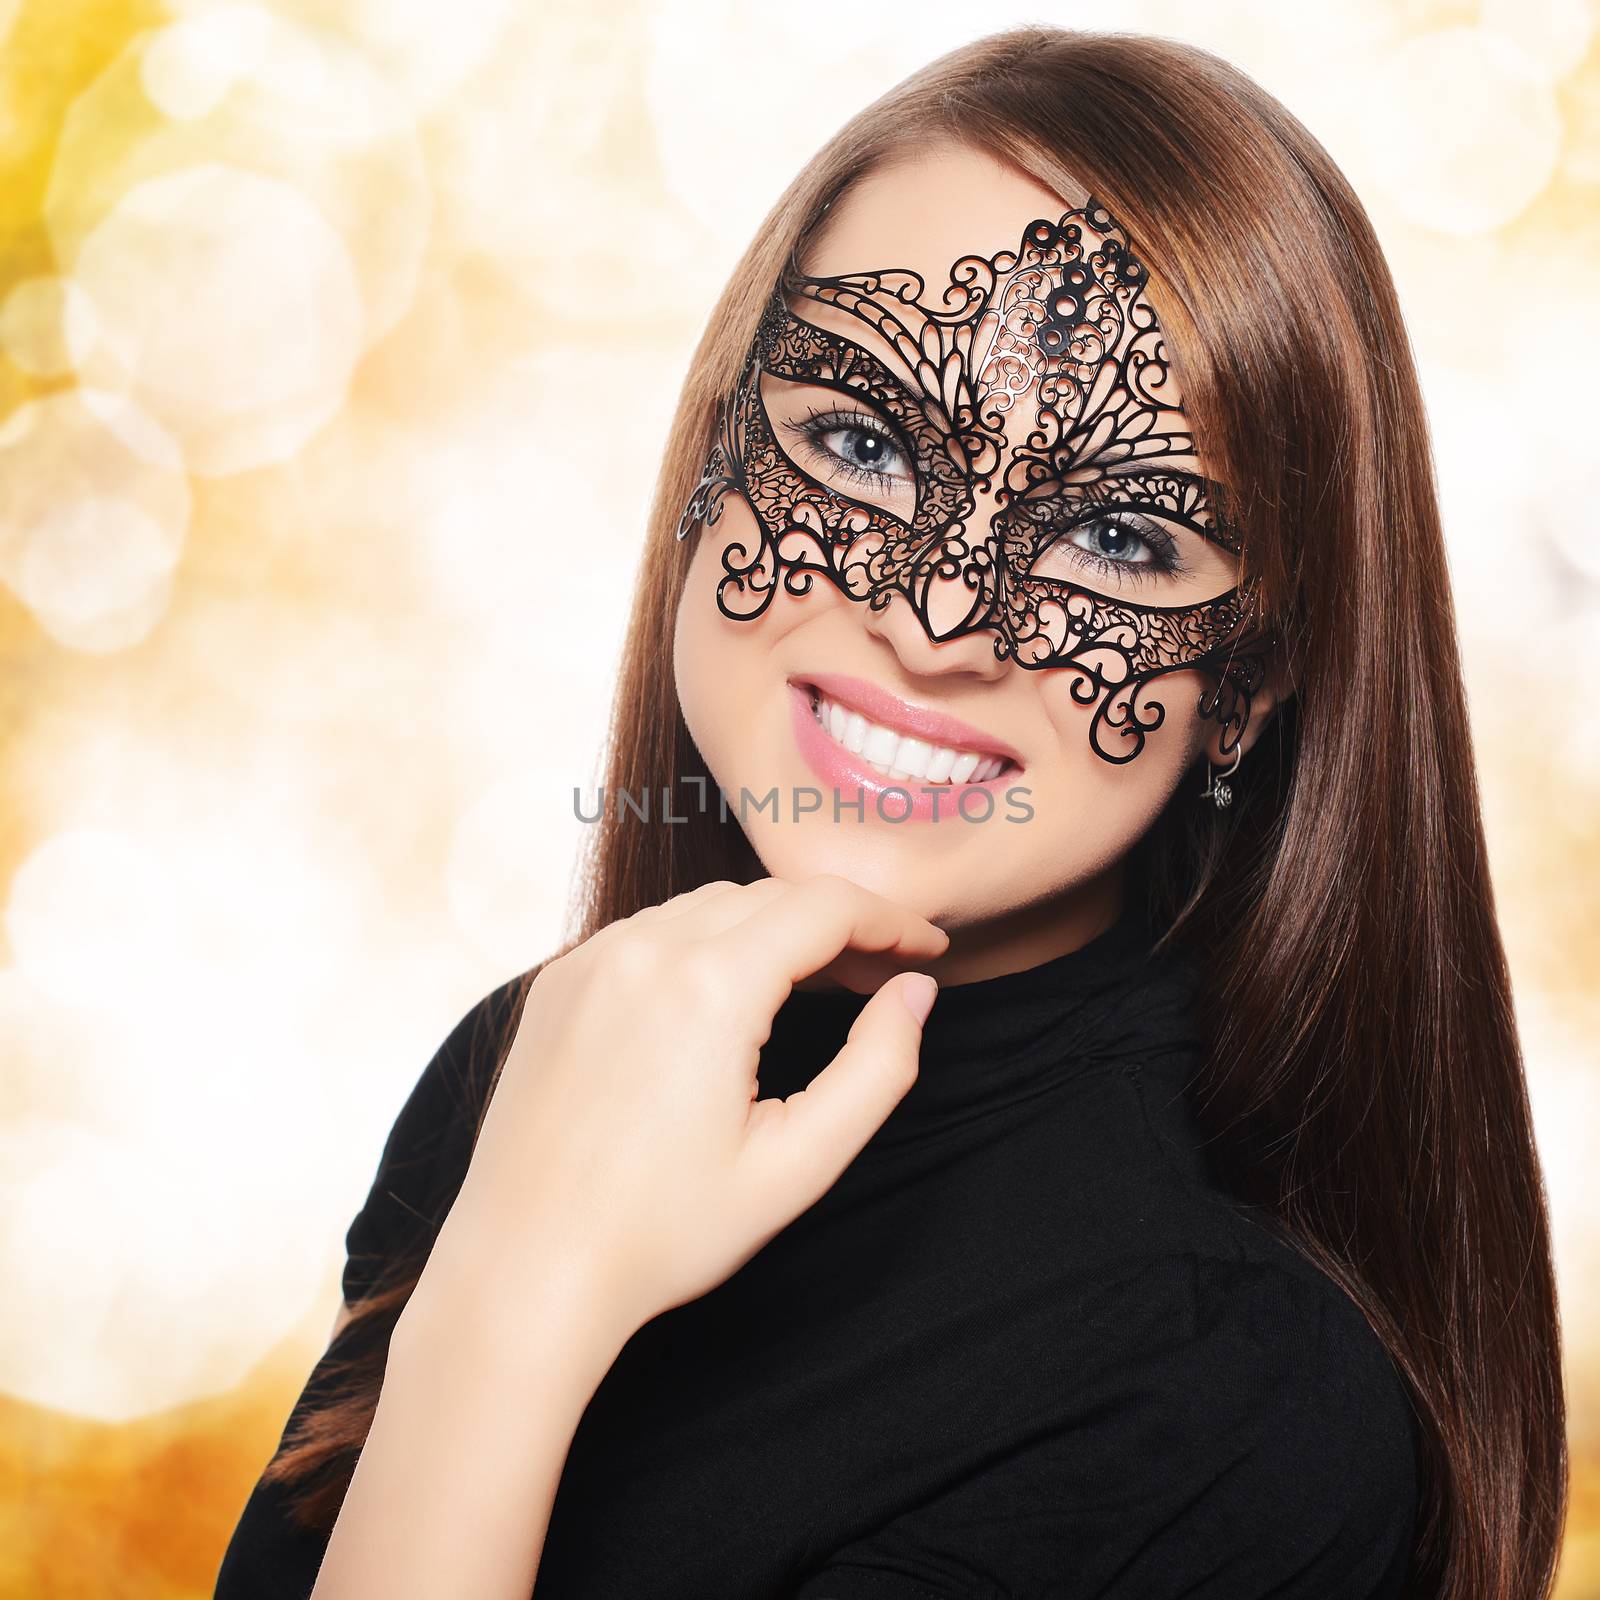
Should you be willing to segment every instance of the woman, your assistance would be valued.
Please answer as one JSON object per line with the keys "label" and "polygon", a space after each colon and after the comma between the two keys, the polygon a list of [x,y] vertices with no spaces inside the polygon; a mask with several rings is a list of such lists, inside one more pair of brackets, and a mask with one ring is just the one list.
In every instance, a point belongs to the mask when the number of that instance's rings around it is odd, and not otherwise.
{"label": "woman", "polygon": [[845,126],[785,192],[732,277],[695,356],[670,438],[634,609],[582,938],[484,998],[443,1044],[399,1117],[348,1247],[345,1312],[234,1535],[216,1592],[241,1595],[575,1595],[1542,1596],[1550,1586],[1565,1501],[1563,1398],[1547,1223],[1486,860],[1423,412],[1392,285],[1363,210],[1322,149],[1272,98],[1216,57],[1170,41],[1025,28],[956,50]]}

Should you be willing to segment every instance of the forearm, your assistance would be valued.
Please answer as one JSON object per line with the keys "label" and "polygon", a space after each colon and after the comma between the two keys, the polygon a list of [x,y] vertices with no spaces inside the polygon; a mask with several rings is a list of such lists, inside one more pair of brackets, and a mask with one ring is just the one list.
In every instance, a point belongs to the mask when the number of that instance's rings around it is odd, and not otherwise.
{"label": "forearm", "polygon": [[311,1600],[411,1600],[438,1600],[527,1600],[536,1576],[552,1505],[573,1434],[590,1399],[631,1332],[595,1310],[587,1296],[554,1281],[532,1300],[511,1297],[482,1278],[432,1263],[395,1330],[376,1413],[324,1557]]}

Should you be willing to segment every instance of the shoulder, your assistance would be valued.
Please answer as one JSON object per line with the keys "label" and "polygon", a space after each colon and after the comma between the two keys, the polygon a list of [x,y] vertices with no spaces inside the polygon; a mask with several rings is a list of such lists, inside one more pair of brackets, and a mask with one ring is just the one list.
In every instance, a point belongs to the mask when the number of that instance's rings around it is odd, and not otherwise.
{"label": "shoulder", "polygon": [[383,1266],[429,1239],[440,1224],[464,1173],[477,1123],[498,1058],[498,1045],[511,1021],[526,978],[521,973],[496,986],[470,1006],[431,1053],[393,1121],[363,1205],[347,1229],[343,1290],[349,1303],[373,1288]]}
{"label": "shoulder", "polygon": [[798,1592],[803,1597],[1040,1594],[1066,1600],[1395,1600],[1402,1591],[1414,1539],[1416,1504],[1410,1407],[1384,1348],[1338,1285],[1275,1263],[1185,1254],[1122,1264],[1085,1291],[1059,1335],[1064,1358],[1052,1359],[1052,1421],[998,1452],[986,1438],[982,1467],[833,1551]]}
{"label": "shoulder", "polygon": [[[1217,1179],[1186,1087],[1192,1061],[1186,1057],[1175,1063],[1144,1064],[1123,1074],[1138,1102],[1149,1150],[1146,1228],[1141,1242],[1162,1285],[1155,1293],[1186,1331],[1190,1359],[1222,1360],[1212,1371],[1210,1387],[1225,1389],[1231,1374],[1247,1373],[1253,1385],[1236,1398],[1273,1393],[1280,1422],[1287,1425],[1283,1404],[1292,1399],[1308,1427],[1322,1419],[1381,1428],[1395,1448],[1410,1441],[1410,1403],[1384,1344],[1348,1292],[1294,1245],[1271,1216],[1237,1198]],[[1357,1411],[1330,1415],[1329,1401],[1336,1396],[1365,1402]]]}
{"label": "shoulder", "polygon": [[1382,1341],[1344,1289],[1286,1246],[1268,1244],[1251,1254],[1219,1255],[1183,1248],[1108,1265],[1077,1285],[1064,1312],[1070,1325],[1064,1331],[1083,1358],[1068,1377],[1160,1397],[1168,1423],[1201,1431],[1224,1425],[1251,1439],[1264,1460],[1276,1449],[1292,1451],[1311,1437],[1323,1446],[1318,1460],[1329,1469],[1340,1453],[1358,1449],[1375,1466],[1386,1462],[1398,1477],[1409,1471],[1412,1438],[1410,1398]]}
{"label": "shoulder", "polygon": [[1285,1337],[1285,1349],[1296,1359],[1286,1378],[1282,1406],[1263,1419],[1253,1470],[1258,1479],[1280,1481],[1278,1500],[1295,1532],[1283,1527],[1267,1536],[1283,1542],[1282,1560],[1293,1556],[1311,1566],[1325,1563],[1331,1575],[1347,1571],[1371,1582],[1373,1593],[1397,1592],[1414,1535],[1418,1487],[1418,1430],[1412,1401],[1387,1347],[1343,1289],[1306,1261],[1293,1267],[1267,1268],[1294,1286],[1282,1291],[1296,1321]]}
{"label": "shoulder", "polygon": [[[1220,1530],[1252,1529],[1249,1549],[1228,1552],[1253,1583],[1284,1582],[1286,1593],[1388,1593],[1410,1549],[1416,1506],[1416,1439],[1412,1403],[1387,1349],[1345,1290],[1283,1245],[1281,1258],[1196,1259],[1193,1266],[1194,1320],[1191,1333],[1165,1366],[1160,1391],[1167,1399],[1173,1441],[1192,1465],[1187,1484],[1196,1512],[1173,1532],[1174,1544],[1200,1558]],[[1270,1592],[1240,1579],[1239,1594]]]}
{"label": "shoulder", "polygon": [[1307,1261],[1202,1260],[1196,1266],[1204,1335],[1196,1347],[1215,1356],[1224,1345],[1238,1358],[1232,1367],[1216,1370],[1216,1383],[1238,1385],[1237,1403],[1260,1412],[1262,1446],[1289,1450],[1311,1438],[1320,1444],[1325,1471],[1358,1453],[1373,1469],[1386,1464],[1397,1477],[1410,1473],[1412,1407],[1385,1345],[1344,1290]]}
{"label": "shoulder", "polygon": [[1097,1543],[1110,1571],[1131,1560],[1142,1581],[1109,1592],[1144,1595],[1188,1592],[1179,1580],[1214,1569],[1231,1575],[1219,1595],[1367,1595],[1395,1594],[1414,1536],[1418,1483],[1412,1401],[1385,1345],[1344,1289],[1285,1244],[1241,1234],[1234,1250],[1180,1249],[1127,1262],[1104,1273],[1078,1306],[1092,1314],[1092,1328],[1075,1318],[1061,1332],[1075,1359],[1063,1372],[1059,1397],[1065,1428],[1045,1452],[1069,1471],[1057,1481],[1062,1494],[1077,1480],[1102,1484],[1095,1520],[1077,1532]]}
{"label": "shoulder", "polygon": [[412,1169],[435,1153],[454,1131],[477,1122],[496,1063],[496,1047],[510,1021],[512,1005],[523,980],[519,975],[495,987],[468,1008],[433,1051],[398,1113],[385,1142],[378,1177],[393,1182],[403,1180]]}

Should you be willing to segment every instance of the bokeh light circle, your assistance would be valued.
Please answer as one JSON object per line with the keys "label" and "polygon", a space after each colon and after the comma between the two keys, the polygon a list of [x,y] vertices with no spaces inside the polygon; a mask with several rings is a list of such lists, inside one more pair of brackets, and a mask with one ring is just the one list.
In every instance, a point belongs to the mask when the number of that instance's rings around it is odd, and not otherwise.
{"label": "bokeh light circle", "polygon": [[83,362],[96,340],[96,321],[92,303],[79,287],[70,280],[47,274],[16,282],[0,303],[0,350],[23,371],[37,377],[57,377],[71,372]]}
{"label": "bokeh light circle", "polygon": [[150,180],[133,190],[85,240],[76,260],[75,279],[94,305],[101,338],[86,373],[96,384],[133,393],[181,442],[191,470],[204,475],[234,472],[288,456],[341,406],[362,345],[363,317],[359,283],[339,236],[300,192],[280,180],[214,163]]}
{"label": "bokeh light circle", "polygon": [[[1408,219],[1452,236],[1471,236],[1501,227],[1521,214],[1550,181],[1560,157],[1561,120],[1550,84],[1529,78],[1499,35],[1478,27],[1458,26],[1417,35],[1394,47],[1374,64],[1361,88],[1362,114],[1359,123],[1370,175]],[[1494,107],[1494,115],[1462,115],[1463,106]]]}
{"label": "bokeh light circle", "polygon": [[57,392],[19,407],[0,427],[0,578],[29,606],[37,621],[63,645],[94,652],[122,649],[144,638],[164,614],[191,516],[191,493],[178,445],[160,425],[121,395],[83,388]]}

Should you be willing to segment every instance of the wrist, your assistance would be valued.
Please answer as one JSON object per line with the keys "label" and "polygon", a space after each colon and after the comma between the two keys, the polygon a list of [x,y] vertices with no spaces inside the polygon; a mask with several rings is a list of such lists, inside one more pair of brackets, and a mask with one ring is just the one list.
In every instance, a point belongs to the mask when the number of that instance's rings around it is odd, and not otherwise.
{"label": "wrist", "polygon": [[425,1366],[468,1361],[507,1376],[531,1367],[554,1372],[592,1393],[642,1322],[622,1309],[616,1296],[608,1292],[596,1264],[569,1246],[536,1247],[525,1242],[491,1248],[464,1226],[450,1227],[464,1220],[452,1212],[392,1333],[390,1354]]}

